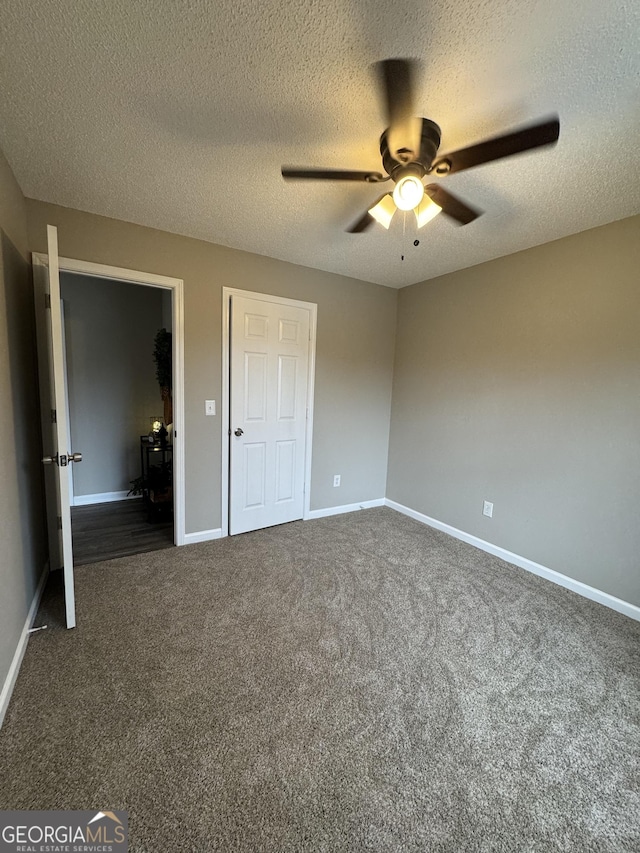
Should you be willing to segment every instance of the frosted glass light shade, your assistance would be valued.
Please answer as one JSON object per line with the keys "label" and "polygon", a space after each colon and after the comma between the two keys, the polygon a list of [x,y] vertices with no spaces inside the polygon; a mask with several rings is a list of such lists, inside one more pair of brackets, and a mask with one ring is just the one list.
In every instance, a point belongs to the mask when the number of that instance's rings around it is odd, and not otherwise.
{"label": "frosted glass light shade", "polygon": [[397,183],[393,191],[393,199],[398,209],[407,211],[416,208],[422,200],[424,195],[424,187],[421,181],[415,175],[410,175],[400,179]]}
{"label": "frosted glass light shade", "polygon": [[435,217],[443,209],[429,198],[425,196],[420,203],[414,210],[417,221],[417,227],[420,228]]}
{"label": "frosted glass light shade", "polygon": [[373,207],[368,211],[370,215],[386,229],[390,227],[391,221],[396,210],[396,207],[391,194],[387,194]]}

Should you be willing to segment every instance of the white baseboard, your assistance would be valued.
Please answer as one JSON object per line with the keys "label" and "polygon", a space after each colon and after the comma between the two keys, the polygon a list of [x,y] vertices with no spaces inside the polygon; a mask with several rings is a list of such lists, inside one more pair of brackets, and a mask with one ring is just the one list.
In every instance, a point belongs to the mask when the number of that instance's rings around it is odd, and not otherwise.
{"label": "white baseboard", "polygon": [[82,495],[74,495],[73,502],[73,506],[80,506],[119,501],[125,500],[140,499],[142,495],[129,495],[127,491],[117,491],[111,492]]}
{"label": "white baseboard", "polygon": [[386,498],[385,505],[420,522],[444,532],[458,539],[474,546],[503,560],[570,590],[586,598],[602,604],[635,620],[640,621],[640,607],[632,604],[544,566],[458,529]]}
{"label": "white baseboard", "polygon": [[222,528],[217,528],[215,529],[205,530],[192,533],[185,533],[184,538],[184,543],[185,545],[214,540],[218,539],[222,537]]}
{"label": "white baseboard", "polygon": [[49,572],[47,563],[42,573],[35,592],[22,630],[14,656],[0,693],[0,729],[2,726],[26,649],[29,636],[29,630],[32,626],[35,618]]}
{"label": "white baseboard", "polygon": [[310,519],[316,519],[339,514],[348,513],[361,510],[385,505],[385,498],[371,500],[350,504],[314,510],[310,510],[308,514],[305,516],[305,520]]}

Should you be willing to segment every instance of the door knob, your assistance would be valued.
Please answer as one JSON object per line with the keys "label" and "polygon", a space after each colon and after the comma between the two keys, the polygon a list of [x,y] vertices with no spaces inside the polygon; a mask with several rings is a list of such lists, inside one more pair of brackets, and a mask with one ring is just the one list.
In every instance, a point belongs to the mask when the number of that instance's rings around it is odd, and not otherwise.
{"label": "door knob", "polygon": [[234,432],[235,435],[238,436],[238,437],[243,435],[243,431],[242,428],[237,428]]}
{"label": "door knob", "polygon": [[78,463],[82,461],[82,453],[76,452],[60,456],[57,453],[52,456],[46,456],[42,458],[42,463],[46,465],[55,464],[61,467],[66,467],[68,462],[74,462]]}

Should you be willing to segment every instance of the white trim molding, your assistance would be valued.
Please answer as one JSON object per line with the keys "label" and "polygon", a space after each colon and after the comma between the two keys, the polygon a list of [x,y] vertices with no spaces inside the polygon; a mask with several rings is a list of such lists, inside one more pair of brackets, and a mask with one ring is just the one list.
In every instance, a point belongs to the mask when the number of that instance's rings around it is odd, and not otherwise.
{"label": "white trim molding", "polygon": [[33,597],[18,643],[14,656],[0,693],[0,728],[1,728],[6,714],[17,678],[27,646],[30,630],[34,622],[49,573],[49,567],[47,563],[42,573]]}
{"label": "white trim molding", "polygon": [[405,506],[387,498],[384,505],[429,526],[439,530],[495,556],[507,562],[572,591],[588,599],[603,605],[635,620],[640,622],[640,607],[609,594],[507,550]]}
{"label": "white trim molding", "polygon": [[81,495],[75,495],[72,501],[72,505],[77,506],[81,506],[126,500],[140,499],[142,495],[131,495],[126,491],[119,491]]}
{"label": "white trim molding", "polygon": [[315,519],[367,509],[386,505],[385,497],[379,499],[369,500],[361,502],[313,510],[310,510],[306,518],[309,519]]}
{"label": "white trim molding", "polygon": [[219,539],[222,538],[222,529],[220,528],[205,530],[192,533],[185,533],[184,542],[185,545],[192,544]]}

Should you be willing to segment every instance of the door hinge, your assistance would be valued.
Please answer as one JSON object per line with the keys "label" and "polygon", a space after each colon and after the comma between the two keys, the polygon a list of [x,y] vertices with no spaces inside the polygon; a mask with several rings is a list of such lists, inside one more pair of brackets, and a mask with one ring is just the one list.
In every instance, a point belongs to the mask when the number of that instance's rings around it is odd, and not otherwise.
{"label": "door hinge", "polygon": [[51,307],[51,300],[50,293],[45,293],[45,309],[50,309]]}
{"label": "door hinge", "polygon": [[53,424],[57,423],[57,413],[56,409],[51,409],[51,423]]}
{"label": "door hinge", "polygon": [[57,527],[60,531],[62,528],[62,518],[61,516],[57,516]]}

